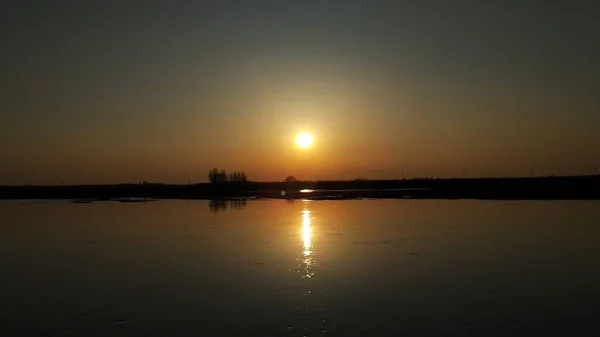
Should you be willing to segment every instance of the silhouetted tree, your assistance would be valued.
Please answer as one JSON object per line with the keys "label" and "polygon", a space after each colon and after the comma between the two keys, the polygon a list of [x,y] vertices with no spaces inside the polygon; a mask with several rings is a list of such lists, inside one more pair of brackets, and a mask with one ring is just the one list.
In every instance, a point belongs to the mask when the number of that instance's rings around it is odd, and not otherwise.
{"label": "silhouetted tree", "polygon": [[247,178],[245,172],[238,171],[233,173],[233,180],[231,181],[238,183],[242,183],[247,182]]}
{"label": "silhouetted tree", "polygon": [[210,183],[216,184],[228,182],[237,183],[243,183],[247,182],[247,176],[245,172],[240,171],[227,173],[225,170],[220,170],[216,168],[210,170],[208,176]]}
{"label": "silhouetted tree", "polygon": [[290,183],[294,183],[299,181],[295,178],[296,177],[289,175],[291,176],[286,177],[285,182]]}
{"label": "silhouetted tree", "polygon": [[213,183],[217,183],[218,178],[217,177],[219,173],[218,169],[214,168],[215,169],[211,169],[208,174],[209,182],[215,184]]}
{"label": "silhouetted tree", "polygon": [[215,168],[210,171],[209,172],[208,176],[209,180],[211,183],[216,184],[227,182],[228,179],[227,174],[225,170],[219,170]]}

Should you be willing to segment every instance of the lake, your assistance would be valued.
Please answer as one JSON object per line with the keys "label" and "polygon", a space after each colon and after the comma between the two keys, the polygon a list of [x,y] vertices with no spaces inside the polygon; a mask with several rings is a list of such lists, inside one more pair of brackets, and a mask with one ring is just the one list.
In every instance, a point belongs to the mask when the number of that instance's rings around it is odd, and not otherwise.
{"label": "lake", "polygon": [[102,202],[79,205],[63,201],[0,201],[0,330],[3,336],[595,336],[600,335],[600,201],[349,200],[337,201],[240,200],[223,202],[195,201],[160,201],[145,203]]}

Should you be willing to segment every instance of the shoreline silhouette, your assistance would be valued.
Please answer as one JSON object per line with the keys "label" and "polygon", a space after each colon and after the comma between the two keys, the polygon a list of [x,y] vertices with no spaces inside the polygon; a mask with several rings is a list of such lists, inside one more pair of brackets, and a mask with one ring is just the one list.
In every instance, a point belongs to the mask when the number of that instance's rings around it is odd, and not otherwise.
{"label": "shoreline silhouette", "polygon": [[109,201],[135,202],[162,199],[205,199],[250,198],[310,199],[318,200],[339,199],[385,198],[430,199],[455,199],[542,200],[591,200],[600,199],[600,175],[592,176],[564,176],[513,178],[487,178],[447,179],[425,178],[398,180],[309,181],[267,182],[254,182],[250,181],[238,182],[188,184],[184,185],[153,183],[102,185],[17,186],[0,186],[0,199],[66,199],[82,203],[96,201]]}

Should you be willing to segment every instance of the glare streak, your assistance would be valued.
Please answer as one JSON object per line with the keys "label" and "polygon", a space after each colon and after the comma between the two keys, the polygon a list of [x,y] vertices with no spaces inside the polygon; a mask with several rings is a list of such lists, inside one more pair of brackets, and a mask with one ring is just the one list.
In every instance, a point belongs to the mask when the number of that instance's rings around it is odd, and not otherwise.
{"label": "glare streak", "polygon": [[304,256],[310,256],[312,252],[311,253],[312,243],[312,231],[311,224],[310,211],[305,209],[302,213],[302,234],[304,251],[303,252]]}
{"label": "glare streak", "polygon": [[300,261],[298,272],[300,273],[302,278],[310,278],[314,275],[314,271],[312,270],[317,264],[314,258],[313,249],[313,244],[312,215],[308,207],[308,201],[304,201],[304,208],[301,213],[302,219],[301,236],[302,234],[303,251],[302,249],[301,257],[297,259]]}

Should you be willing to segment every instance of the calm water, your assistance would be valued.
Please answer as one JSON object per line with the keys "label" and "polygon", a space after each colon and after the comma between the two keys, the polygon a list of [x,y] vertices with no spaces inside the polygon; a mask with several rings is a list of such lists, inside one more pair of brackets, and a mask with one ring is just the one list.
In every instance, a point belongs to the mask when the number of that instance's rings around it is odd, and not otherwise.
{"label": "calm water", "polygon": [[600,332],[600,202],[582,202],[375,200],[307,202],[278,200],[212,204],[207,201],[165,201],[142,204],[132,203],[0,202],[0,329],[4,336],[28,335],[35,336],[598,336]]}

